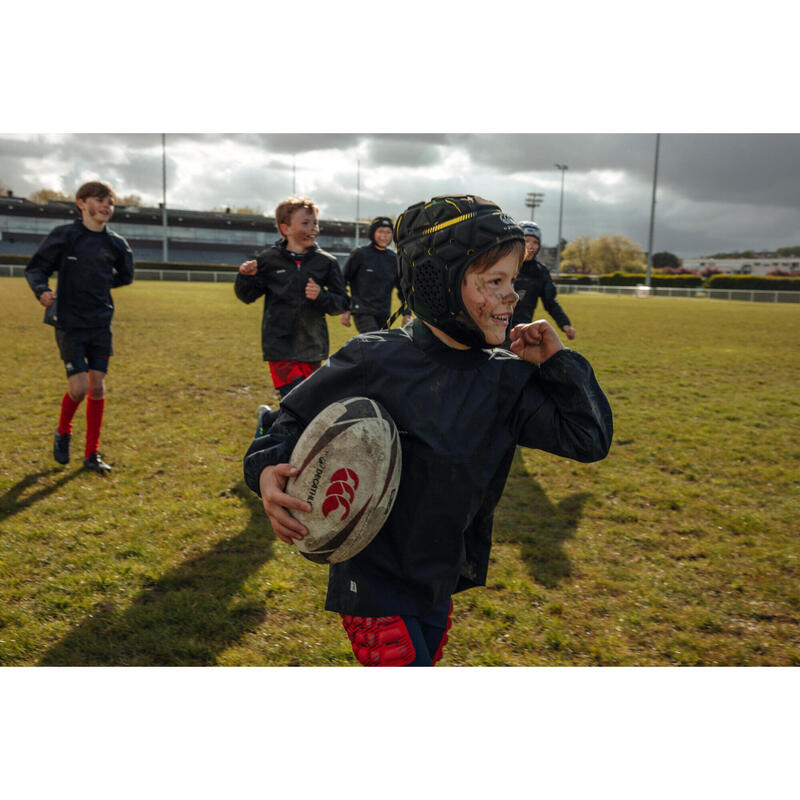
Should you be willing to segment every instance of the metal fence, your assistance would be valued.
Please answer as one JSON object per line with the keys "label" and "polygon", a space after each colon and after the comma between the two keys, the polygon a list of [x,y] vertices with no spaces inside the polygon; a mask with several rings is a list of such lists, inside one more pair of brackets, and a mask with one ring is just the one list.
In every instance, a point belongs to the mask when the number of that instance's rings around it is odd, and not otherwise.
{"label": "metal fence", "polygon": [[611,286],[563,284],[555,282],[559,294],[579,294],[594,293],[636,296],[643,296],[698,298],[736,300],[755,302],[800,303],[800,292],[796,291],[751,290],[690,288],[656,287],[643,287],[649,290],[645,292],[641,286]]}
{"label": "metal fence", "polygon": [[[613,294],[618,295],[723,299],[755,302],[800,303],[800,292],[792,291],[748,290],[692,288],[649,287],[649,291],[643,293],[643,286],[615,286],[583,285],[556,283],[559,294]],[[228,271],[151,269],[136,269],[136,280],[230,283],[234,282],[237,272],[233,270]],[[24,266],[4,264],[0,263],[0,277],[24,277]]]}

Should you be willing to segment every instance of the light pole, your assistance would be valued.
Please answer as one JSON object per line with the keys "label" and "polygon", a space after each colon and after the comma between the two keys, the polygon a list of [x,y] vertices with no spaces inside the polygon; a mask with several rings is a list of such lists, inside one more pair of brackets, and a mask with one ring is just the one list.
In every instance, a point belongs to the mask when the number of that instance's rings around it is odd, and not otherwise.
{"label": "light pole", "polygon": [[162,220],[163,232],[162,255],[162,262],[168,262],[168,232],[167,215],[166,192],[166,135],[162,132]]}
{"label": "light pole", "polygon": [[534,220],[535,209],[541,205],[545,194],[539,193],[528,193],[526,196],[525,206],[531,209],[531,220]]}
{"label": "light pole", "polygon": [[652,251],[652,247],[655,212],[658,166],[660,134],[656,134],[656,141],[654,171],[653,182],[650,220],[648,241],[647,260],[645,285],[649,287],[651,283]]}
{"label": "light pole", "polygon": [[563,202],[564,196],[564,184],[565,172],[568,168],[568,166],[564,164],[555,164],[555,167],[561,171],[561,187],[560,202],[559,217],[558,234],[557,251],[555,267],[556,276],[560,274],[561,247],[562,235]]}
{"label": "light pole", "polygon": [[360,158],[357,161],[357,181],[356,212],[355,237],[355,246],[359,247],[359,227],[360,205]]}

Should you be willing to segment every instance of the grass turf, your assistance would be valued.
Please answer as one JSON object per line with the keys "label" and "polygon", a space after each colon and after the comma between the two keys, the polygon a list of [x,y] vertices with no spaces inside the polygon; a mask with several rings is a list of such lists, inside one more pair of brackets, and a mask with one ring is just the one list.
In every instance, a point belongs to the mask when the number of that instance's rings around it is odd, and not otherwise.
{"label": "grass turf", "polygon": [[[800,591],[797,534],[800,443],[798,439],[800,310],[795,306],[708,300],[575,295],[562,298],[579,334],[573,345],[591,360],[615,412],[615,442],[606,461],[585,466],[536,451],[521,450],[496,515],[495,542],[487,587],[459,594],[442,665],[800,665]],[[107,382],[107,404],[100,450],[115,469],[107,478],[80,469],[85,424],[83,405],[74,419],[73,463],[61,468],[51,458],[52,435],[66,383],[53,338],[23,278],[1,278],[3,401],[0,416],[0,665],[355,665],[338,616],[322,611],[327,571],[275,540],[257,498],[241,482],[241,458],[254,429],[256,406],[277,401],[259,346],[261,304],[241,305],[229,285],[143,282],[116,291],[115,352]],[[356,332],[332,318],[329,325],[334,349]]]}

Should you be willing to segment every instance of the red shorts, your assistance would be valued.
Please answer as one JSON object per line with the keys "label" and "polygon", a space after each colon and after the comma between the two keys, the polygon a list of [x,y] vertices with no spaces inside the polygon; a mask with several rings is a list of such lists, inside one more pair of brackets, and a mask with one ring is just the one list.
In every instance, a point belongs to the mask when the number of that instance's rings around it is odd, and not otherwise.
{"label": "red shorts", "polygon": [[281,361],[268,361],[274,387],[276,390],[281,387],[289,385],[308,377],[321,366],[321,362],[309,362],[286,360]]}

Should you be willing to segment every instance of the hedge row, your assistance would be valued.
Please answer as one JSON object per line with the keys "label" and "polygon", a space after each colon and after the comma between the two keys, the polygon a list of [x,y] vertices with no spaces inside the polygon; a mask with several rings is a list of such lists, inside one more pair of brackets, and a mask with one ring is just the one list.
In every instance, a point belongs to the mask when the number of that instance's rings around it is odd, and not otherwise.
{"label": "hedge row", "polygon": [[730,289],[753,290],[784,291],[800,291],[800,277],[741,276],[735,275],[713,275],[708,280],[706,285],[710,289]]}

